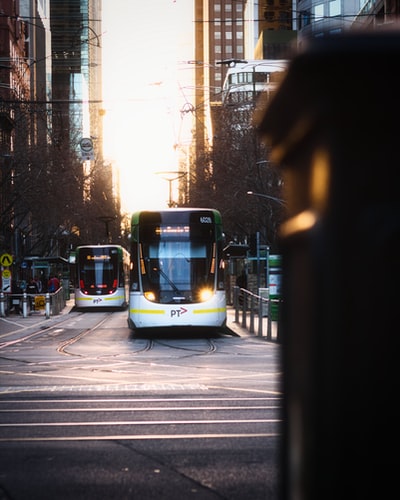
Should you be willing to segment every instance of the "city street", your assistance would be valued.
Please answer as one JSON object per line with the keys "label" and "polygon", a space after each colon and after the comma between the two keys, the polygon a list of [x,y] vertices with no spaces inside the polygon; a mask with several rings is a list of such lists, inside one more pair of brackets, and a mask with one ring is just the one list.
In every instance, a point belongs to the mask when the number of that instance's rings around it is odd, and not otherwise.
{"label": "city street", "polygon": [[282,401],[279,364],[280,346],[251,335],[224,335],[201,332],[162,332],[155,335],[136,335],[127,327],[126,312],[71,312],[50,327],[1,336],[0,351],[0,484],[1,498],[24,499],[160,498],[243,499],[278,499],[278,457],[280,437],[280,413]]}

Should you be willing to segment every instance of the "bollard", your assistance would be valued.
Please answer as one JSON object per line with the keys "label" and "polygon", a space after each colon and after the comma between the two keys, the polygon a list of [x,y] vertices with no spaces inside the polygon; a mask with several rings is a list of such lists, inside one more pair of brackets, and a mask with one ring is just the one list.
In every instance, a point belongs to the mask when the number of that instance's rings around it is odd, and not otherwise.
{"label": "bollard", "polygon": [[45,300],[45,313],[46,319],[49,319],[50,317],[50,294],[48,293],[46,293]]}
{"label": "bollard", "polygon": [[255,295],[251,294],[250,299],[250,322],[249,331],[250,333],[254,333],[255,332],[254,323],[254,296]]}
{"label": "bollard", "polygon": [[235,310],[235,323],[239,323],[239,288],[238,286],[234,286],[233,291],[234,293],[233,298],[233,302]]}
{"label": "bollard", "polygon": [[27,316],[27,304],[28,300],[26,292],[24,292],[22,298],[22,314],[25,319]]}
{"label": "bollard", "polygon": [[6,316],[5,311],[5,306],[6,300],[5,295],[2,291],[0,294],[0,317],[4,317]]}
{"label": "bollard", "polygon": [[263,321],[264,301],[264,297],[260,296],[259,295],[258,302],[258,316],[259,320],[258,321],[258,336],[261,337],[262,337],[263,333]]}
{"label": "bollard", "polygon": [[273,302],[273,300],[269,298],[268,314],[267,323],[267,340],[271,340],[272,338],[272,323],[271,306]]}
{"label": "bollard", "polygon": [[247,299],[248,301],[247,293],[244,293],[243,295],[242,314],[242,321],[241,326],[246,329],[247,327]]}

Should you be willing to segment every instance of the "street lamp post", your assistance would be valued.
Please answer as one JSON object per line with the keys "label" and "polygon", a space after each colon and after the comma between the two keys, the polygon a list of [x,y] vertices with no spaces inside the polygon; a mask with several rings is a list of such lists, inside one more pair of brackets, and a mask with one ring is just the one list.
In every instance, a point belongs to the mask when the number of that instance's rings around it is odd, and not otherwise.
{"label": "street lamp post", "polygon": [[268,199],[272,200],[284,206],[286,205],[286,204],[285,200],[272,196],[265,194],[255,192],[251,191],[247,191],[247,195],[250,195]]}
{"label": "street lamp post", "polygon": [[100,216],[96,218],[101,221],[105,224],[105,230],[107,241],[107,243],[111,243],[111,234],[109,228],[109,223],[115,220],[116,217],[114,216]]}
{"label": "street lamp post", "polygon": [[173,181],[177,180],[186,175],[186,172],[178,171],[159,171],[161,172],[156,172],[157,175],[162,175],[163,179],[168,181],[169,185],[169,194],[168,207],[171,208],[175,205],[172,195],[172,185]]}
{"label": "street lamp post", "polygon": [[[276,202],[281,205],[285,206],[286,204],[285,200],[276,197],[261,193],[257,193],[252,191],[247,191],[247,195],[255,196],[271,200]],[[266,285],[268,289],[269,287],[269,248],[267,244],[266,247],[266,251],[267,249],[266,258]],[[257,247],[257,262],[259,262],[259,250]],[[259,275],[259,269],[258,271],[258,277]]]}

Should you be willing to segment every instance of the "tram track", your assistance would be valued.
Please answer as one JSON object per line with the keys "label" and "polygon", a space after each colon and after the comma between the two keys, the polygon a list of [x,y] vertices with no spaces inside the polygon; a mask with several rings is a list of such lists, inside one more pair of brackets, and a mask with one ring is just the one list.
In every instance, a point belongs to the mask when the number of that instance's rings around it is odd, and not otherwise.
{"label": "tram track", "polygon": [[[35,327],[35,331],[30,331],[20,336],[21,331],[26,330],[26,329],[17,330],[8,334],[10,336],[14,336],[19,335],[15,338],[1,342],[0,343],[0,350],[18,344],[22,344],[35,338],[46,336],[50,336],[53,332],[62,331],[64,332],[68,330],[62,327],[71,323],[71,317],[67,317],[58,321],[54,324],[47,326],[38,325]],[[103,313],[107,315],[105,318],[101,318],[97,323],[74,336],[63,341],[57,348],[57,352],[62,354],[77,355],[66,352],[66,348],[93,332],[104,324],[109,318],[112,313]],[[83,317],[84,313],[82,312],[77,312],[75,318]]]}
{"label": "tram track", "polygon": [[[45,318],[42,322],[38,322],[35,326],[24,326],[17,330],[12,331],[1,335],[0,339],[4,339],[11,336],[11,340],[5,340],[0,342],[0,350],[14,344],[32,339],[32,338],[37,337],[44,335],[47,335],[53,330],[59,329],[63,325],[70,322],[71,318],[68,316],[65,317],[57,318],[57,320],[54,324],[54,318],[51,324],[46,324],[49,320]],[[82,316],[85,313],[75,312],[76,317]]]}
{"label": "tram track", "polygon": [[194,346],[188,347],[180,343],[178,344],[172,343],[168,343],[164,341],[156,340],[154,343],[168,348],[178,350],[176,351],[191,352],[187,355],[181,357],[189,357],[203,355],[207,355],[215,353],[217,350],[217,345],[212,339],[206,338],[208,339],[204,339],[206,343],[206,348],[202,349],[200,344]]}
{"label": "tram track", "polygon": [[108,320],[111,313],[107,313],[107,316],[99,321],[93,326],[81,332],[77,335],[66,340],[59,345],[57,349],[57,352],[64,355],[82,357],[82,355],[69,352],[65,349],[70,346],[74,344],[86,336],[92,333],[99,328]]}

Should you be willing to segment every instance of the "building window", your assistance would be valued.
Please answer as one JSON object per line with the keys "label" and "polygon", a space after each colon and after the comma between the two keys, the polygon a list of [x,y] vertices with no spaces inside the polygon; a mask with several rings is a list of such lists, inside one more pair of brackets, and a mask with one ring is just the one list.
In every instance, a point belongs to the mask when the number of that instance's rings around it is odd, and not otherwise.
{"label": "building window", "polygon": [[299,23],[299,27],[300,29],[311,24],[311,15],[309,11],[301,11],[300,14]]}
{"label": "building window", "polygon": [[324,4],[314,5],[314,22],[316,22],[322,20],[324,17]]}
{"label": "building window", "polygon": [[329,2],[329,15],[332,16],[337,16],[341,15],[341,4],[340,0],[333,0]]}

